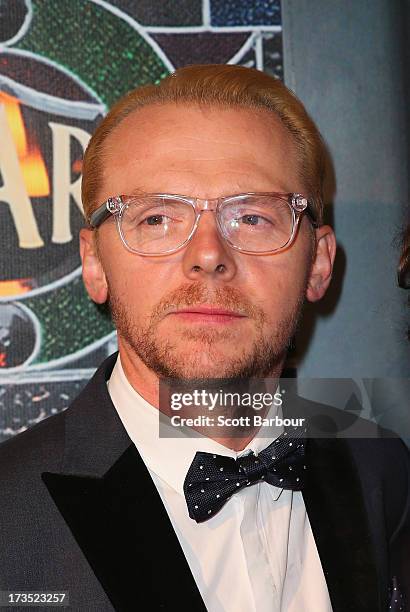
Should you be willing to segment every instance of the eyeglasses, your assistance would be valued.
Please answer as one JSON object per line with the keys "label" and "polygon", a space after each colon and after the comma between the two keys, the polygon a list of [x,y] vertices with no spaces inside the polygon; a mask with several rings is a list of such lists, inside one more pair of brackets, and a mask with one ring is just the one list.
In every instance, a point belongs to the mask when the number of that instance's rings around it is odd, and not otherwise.
{"label": "eyeglasses", "polygon": [[304,195],[296,193],[247,193],[212,199],[203,199],[187,197],[179,195],[152,193],[154,194],[122,195],[109,198],[91,214],[89,225],[92,229],[97,228],[107,219],[114,215],[120,237],[125,247],[133,253],[150,256],[156,256],[174,253],[186,245],[194,237],[202,212],[215,212],[217,227],[220,234],[232,248],[247,254],[267,254],[276,253],[289,247],[295,239],[301,216],[305,211],[314,227],[318,227],[312,208],[312,204]]}

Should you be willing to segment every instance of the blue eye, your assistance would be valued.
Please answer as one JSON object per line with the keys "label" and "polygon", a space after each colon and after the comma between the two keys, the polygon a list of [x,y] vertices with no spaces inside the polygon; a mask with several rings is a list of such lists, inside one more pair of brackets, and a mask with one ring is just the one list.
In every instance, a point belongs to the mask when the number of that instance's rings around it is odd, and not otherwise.
{"label": "blue eye", "polygon": [[240,218],[243,224],[248,225],[252,225],[254,226],[266,223],[270,223],[272,222],[267,219],[259,215],[253,214],[246,214]]}
{"label": "blue eye", "polygon": [[152,215],[148,217],[143,221],[146,221],[148,225],[160,225],[164,219],[165,217],[165,215]]}
{"label": "blue eye", "polygon": [[242,216],[242,221],[244,224],[255,225],[259,223],[259,216],[255,215],[247,215],[243,217]]}

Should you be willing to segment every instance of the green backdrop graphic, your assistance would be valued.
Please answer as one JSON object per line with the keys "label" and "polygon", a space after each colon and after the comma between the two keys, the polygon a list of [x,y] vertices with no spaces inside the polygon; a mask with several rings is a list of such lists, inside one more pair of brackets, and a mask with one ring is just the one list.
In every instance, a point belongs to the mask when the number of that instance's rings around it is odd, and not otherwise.
{"label": "green backdrop graphic", "polygon": [[[3,248],[0,264],[0,440],[20,432],[49,415],[66,408],[104,357],[117,348],[111,320],[89,298],[82,284],[78,251],[78,229],[83,223],[74,191],[69,196],[69,239],[55,240],[53,227],[63,200],[57,198],[52,174],[60,160],[53,125],[68,136],[71,187],[80,176],[82,147],[80,141],[91,133],[108,108],[122,95],[136,86],[159,81],[175,68],[190,63],[231,62],[259,68],[282,78],[282,44],[279,0],[244,2],[184,0],[178,2],[76,0],[14,0],[6,3],[0,26],[0,103],[6,111],[6,127],[14,141],[15,151],[9,153],[17,156],[22,170],[34,146],[42,159],[50,185],[49,192],[31,194],[27,179],[24,186],[30,196],[24,212],[31,209],[41,246],[22,246],[16,219],[23,201],[12,199],[8,167],[0,167],[0,238]],[[25,132],[29,148],[24,152],[18,142],[18,130]]]}

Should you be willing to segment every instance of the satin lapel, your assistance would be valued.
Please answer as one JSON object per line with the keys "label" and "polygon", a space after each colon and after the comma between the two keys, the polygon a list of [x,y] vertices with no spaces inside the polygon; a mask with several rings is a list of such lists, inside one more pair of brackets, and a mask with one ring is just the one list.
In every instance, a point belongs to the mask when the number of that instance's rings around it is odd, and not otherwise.
{"label": "satin lapel", "polygon": [[44,473],[43,480],[61,513],[116,610],[121,612],[140,609],[167,610],[174,611],[183,607],[194,611],[207,612],[204,604],[169,518],[154,484],[136,448],[132,445],[122,455],[110,470],[102,477]]}
{"label": "satin lapel", "polygon": [[380,602],[377,569],[369,525],[357,472],[345,439],[308,439],[306,448],[307,476],[306,487],[303,492],[303,496],[327,583],[334,612],[384,612],[384,607]]}

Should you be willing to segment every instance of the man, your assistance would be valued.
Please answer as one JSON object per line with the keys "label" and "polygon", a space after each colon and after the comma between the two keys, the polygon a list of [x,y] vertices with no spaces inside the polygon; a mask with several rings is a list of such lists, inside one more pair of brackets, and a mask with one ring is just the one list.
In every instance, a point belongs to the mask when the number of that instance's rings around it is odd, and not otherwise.
{"label": "man", "polygon": [[[307,429],[277,434],[255,427],[205,436],[184,434],[161,438],[158,431],[159,415],[171,422],[171,405],[159,401],[159,380],[222,379],[236,381],[279,378],[305,300],[319,301],[330,283],[336,246],[332,228],[322,224],[323,145],[319,133],[299,101],[279,82],[258,71],[236,66],[184,67],[158,85],[137,89],[115,105],[94,134],[84,158],[83,201],[88,227],[81,232],[80,243],[84,281],[90,297],[99,305],[108,301],[118,333],[119,354],[106,360],[72,406],[0,447],[0,467],[2,499],[0,587],[5,590],[68,590],[72,610],[172,610],[328,612],[404,610],[404,593],[408,587],[409,456],[403,443],[359,419],[360,439],[333,435],[330,430],[347,431],[350,421],[345,414],[329,408],[323,417],[310,402],[293,398],[286,409],[312,417]],[[308,427],[329,433],[316,439]]]}

